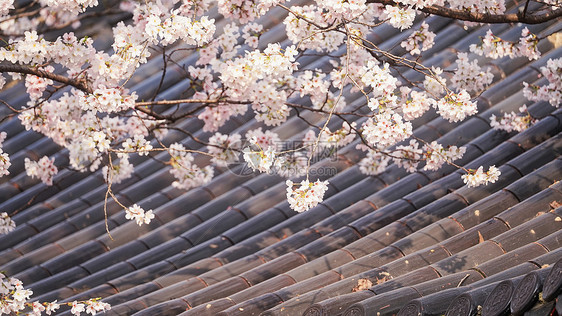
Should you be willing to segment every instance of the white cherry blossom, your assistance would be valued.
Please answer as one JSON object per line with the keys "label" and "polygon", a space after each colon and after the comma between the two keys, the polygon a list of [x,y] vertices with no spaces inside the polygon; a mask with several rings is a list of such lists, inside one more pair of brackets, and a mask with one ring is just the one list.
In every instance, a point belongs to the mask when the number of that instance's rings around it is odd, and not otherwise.
{"label": "white cherry blossom", "polygon": [[409,7],[403,8],[397,6],[387,5],[385,7],[385,13],[389,19],[389,23],[394,27],[402,30],[410,28],[413,24],[414,18],[415,20],[416,11]]}
{"label": "white cherry blossom", "polygon": [[16,226],[16,224],[9,216],[6,212],[2,212],[1,214],[0,212],[0,235],[9,233],[10,232],[14,230]]}
{"label": "white cherry blossom", "polygon": [[482,165],[476,170],[469,170],[469,173],[461,176],[465,184],[469,187],[474,187],[479,186],[483,184],[486,185],[491,182],[491,183],[495,183],[498,179],[501,173],[495,166],[490,166],[488,171],[484,173]]}
{"label": "white cherry blossom", "polygon": [[476,102],[472,101],[469,94],[465,90],[461,90],[458,94],[451,93],[444,98],[438,100],[436,106],[440,115],[451,122],[455,122],[464,120],[468,116],[473,115],[477,113],[477,107]]}
{"label": "white cherry blossom", "polygon": [[53,177],[58,173],[58,168],[54,165],[55,158],[50,159],[46,156],[43,156],[38,162],[32,161],[28,158],[25,158],[25,167],[27,175],[33,178],[37,177],[44,183],[49,186],[53,184]]}
{"label": "white cherry blossom", "polygon": [[310,182],[306,180],[301,181],[300,184],[295,184],[290,180],[286,180],[287,190],[287,200],[291,208],[295,211],[300,213],[308,210],[316,205],[323,200],[323,197],[328,188],[328,182],[318,180],[314,182]]}
{"label": "white cherry blossom", "polygon": [[360,161],[359,164],[360,171],[364,174],[369,175],[376,175],[380,174],[385,171],[391,159],[390,157],[370,149],[367,153],[367,156]]}
{"label": "white cherry blossom", "polygon": [[150,222],[155,216],[151,210],[146,211],[136,204],[135,204],[125,209],[126,213],[125,217],[126,219],[135,220],[140,227],[143,223],[148,224],[150,223]]}

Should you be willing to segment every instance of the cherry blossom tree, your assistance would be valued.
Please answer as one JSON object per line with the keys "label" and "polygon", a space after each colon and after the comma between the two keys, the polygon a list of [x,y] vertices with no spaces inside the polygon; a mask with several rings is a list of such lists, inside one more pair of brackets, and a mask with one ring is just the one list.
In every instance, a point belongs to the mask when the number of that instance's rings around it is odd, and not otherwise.
{"label": "cherry blossom tree", "polygon": [[[46,155],[37,161],[25,158],[26,174],[51,186],[59,169],[81,172],[101,172],[108,186],[107,198],[113,198],[138,225],[148,224],[155,215],[136,204],[127,207],[116,199],[110,187],[129,178],[134,170],[131,155],[148,156],[161,151],[168,152],[168,160],[162,162],[176,179],[171,185],[186,191],[205,184],[232,164],[245,163],[252,172],[275,173],[287,178],[287,199],[293,211],[304,212],[322,201],[328,182],[312,177],[310,172],[316,153],[354,145],[365,153],[358,168],[367,175],[380,174],[392,163],[412,173],[419,169],[436,170],[447,164],[464,170],[463,180],[470,187],[496,181],[501,175],[497,167],[466,169],[454,163],[464,155],[464,147],[448,146],[413,136],[413,121],[431,110],[449,122],[460,122],[478,112],[475,98],[491,84],[494,76],[490,69],[481,67],[480,58],[527,58],[532,61],[542,56],[538,45],[552,34],[532,34],[526,26],[516,41],[503,40],[489,31],[466,52],[459,52],[452,71],[431,66],[421,57],[436,44],[432,16],[462,21],[466,29],[487,24],[520,23],[525,25],[548,24],[562,16],[562,6],[558,0],[529,0],[514,4],[501,0],[485,1],[427,0],[319,0],[297,5],[278,0],[188,0],[112,1],[102,4],[95,0],[42,0],[26,1],[0,0],[0,88],[25,87],[28,97],[24,104],[12,105],[10,99],[0,101],[8,114],[2,120],[18,119],[25,128],[45,135],[68,152],[68,163],[61,164]],[[30,293],[16,280],[1,275],[0,314],[29,310],[32,315],[51,314],[60,304],[27,302]],[[530,101],[546,101],[557,107],[562,99],[562,59],[551,59],[540,70],[547,83],[539,86],[525,82],[524,95]],[[151,95],[131,89],[131,79],[138,75],[138,68],[156,58],[163,60],[160,84]],[[188,53],[197,58],[189,67],[178,67],[185,82],[185,98],[169,99],[162,93],[168,69]],[[271,130],[296,115],[310,126],[298,148],[288,148],[280,135]],[[509,132],[520,132],[536,121],[523,106],[520,111],[490,118],[492,127]],[[374,39],[376,28],[384,24],[405,35],[398,48],[382,50]],[[110,49],[100,50],[86,27],[102,18],[112,25]],[[243,135],[218,131],[233,117],[249,114],[261,126]],[[286,41],[269,43],[264,35],[273,27],[264,16],[271,10],[281,10],[285,15],[283,22]],[[71,303],[73,314],[90,313],[110,308],[97,300]],[[11,156],[2,151],[2,143],[12,136],[0,131],[0,176],[10,177]],[[190,148],[180,143],[165,144],[162,140],[170,130],[182,132],[198,146]],[[211,137],[201,138],[180,127],[177,123],[187,119],[202,121],[202,131],[210,133]],[[330,59],[327,67],[321,69],[304,66],[303,60],[319,57]],[[0,233],[7,233],[16,226],[7,213],[0,213]],[[364,102],[347,103],[343,92],[360,94]],[[307,111],[322,118],[312,123],[301,115]],[[406,71],[415,72],[422,79],[414,81],[403,75]],[[215,8],[223,20],[216,20]]]}

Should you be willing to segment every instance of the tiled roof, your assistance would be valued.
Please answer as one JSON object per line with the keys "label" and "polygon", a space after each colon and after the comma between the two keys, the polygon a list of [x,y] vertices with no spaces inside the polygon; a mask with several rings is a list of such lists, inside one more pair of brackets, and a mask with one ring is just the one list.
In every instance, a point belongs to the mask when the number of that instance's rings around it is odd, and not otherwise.
{"label": "tiled roof", "polygon": [[[320,178],[330,183],[323,202],[305,213],[295,213],[287,204],[283,178],[265,174],[240,175],[243,166],[217,170],[220,174],[208,184],[186,192],[172,187],[170,170],[157,161],[170,159],[165,152],[131,158],[136,167],[133,177],[111,187],[125,205],[136,203],[154,211],[155,217],[151,224],[139,226],[126,218],[119,204],[105,199],[107,189],[101,172],[78,173],[62,168],[50,188],[24,174],[23,158],[50,155],[60,167],[68,163],[67,152],[37,133],[25,130],[14,117],[0,123],[0,130],[9,133],[3,150],[11,155],[10,175],[0,179],[0,210],[10,213],[18,225],[14,232],[0,237],[0,270],[23,281],[34,292],[33,301],[70,301],[100,296],[113,307],[106,315],[349,315],[474,315],[478,309],[483,315],[500,315],[510,308],[513,314],[548,315],[556,308],[561,315],[560,291],[562,264],[562,183],[562,111],[544,102],[530,103],[522,96],[522,82],[545,83],[538,70],[550,58],[561,58],[562,49],[545,40],[539,43],[543,55],[538,61],[506,58],[488,62],[494,74],[494,84],[477,98],[480,113],[460,123],[451,123],[439,117],[433,110],[413,122],[415,136],[447,145],[466,146],[466,153],[458,164],[468,168],[495,165],[502,171],[497,183],[468,189],[460,178],[462,172],[448,165],[438,171],[419,171],[410,174],[394,165],[378,176],[364,176],[356,163],[364,156],[355,142],[337,151],[337,156],[315,163]],[[423,63],[454,70],[457,53],[478,42],[489,26],[466,28],[461,24],[447,19],[430,17],[437,44],[424,55]],[[490,116],[515,110],[525,103],[538,122],[519,134],[490,129]],[[161,78],[161,60],[154,58],[129,82],[132,89],[145,99],[153,94]],[[284,140],[301,140],[308,125],[303,119],[318,124],[326,118],[304,110],[273,130]],[[373,41],[397,54],[405,54],[398,44],[407,36],[384,24],[373,32]],[[171,66],[165,78],[161,98],[180,98],[185,88],[178,66]],[[283,10],[275,9],[260,20],[272,27],[262,38],[287,44],[280,22]],[[249,113],[226,122],[220,133],[242,133],[260,126]],[[176,126],[202,139],[211,135],[202,131],[202,122],[192,117],[178,122]],[[164,145],[179,142],[196,149],[203,146],[179,131],[171,131],[163,140]],[[506,39],[517,39],[523,25],[491,25],[493,32]],[[20,83],[0,93],[0,97],[15,105],[25,105]],[[298,60],[303,68],[323,68],[328,59],[309,57]],[[562,27],[562,22],[558,21],[528,28],[542,35]],[[345,91],[348,104],[362,104],[364,97]],[[193,65],[197,58],[184,51],[180,65]],[[373,282],[368,290],[354,291],[362,278]],[[407,71],[402,75],[409,80],[422,79],[416,71]],[[208,163],[207,156],[200,155],[195,158],[200,165]],[[328,126],[341,125],[342,119],[334,118]],[[99,46],[109,45],[100,34]],[[227,22],[218,19],[219,27]]]}

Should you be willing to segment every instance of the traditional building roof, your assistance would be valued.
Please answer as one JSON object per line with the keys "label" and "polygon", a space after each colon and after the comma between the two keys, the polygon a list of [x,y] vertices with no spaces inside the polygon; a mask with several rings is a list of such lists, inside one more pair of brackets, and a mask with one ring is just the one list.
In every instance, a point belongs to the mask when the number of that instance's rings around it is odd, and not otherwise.
{"label": "traditional building roof", "polygon": [[[523,97],[522,82],[545,83],[538,70],[550,58],[562,58],[562,48],[547,40],[540,41],[541,59],[532,62],[525,58],[480,61],[493,69],[494,83],[477,98],[479,113],[456,124],[439,117],[433,109],[414,122],[414,134],[424,140],[466,147],[466,152],[458,164],[468,168],[496,165],[502,173],[497,182],[474,188],[465,187],[458,169],[447,165],[440,170],[409,173],[393,164],[378,176],[362,175],[357,164],[364,155],[355,142],[313,165],[319,178],[330,182],[323,202],[306,212],[296,213],[287,204],[285,179],[275,175],[247,173],[243,164],[218,170],[219,175],[204,186],[187,191],[174,188],[169,168],[159,162],[170,158],[166,152],[131,158],[136,167],[133,177],[111,187],[124,205],[138,204],[155,211],[152,223],[140,226],[126,219],[122,208],[106,196],[107,186],[100,171],[80,173],[62,168],[51,187],[27,176],[23,164],[24,157],[53,156],[58,166],[68,165],[67,152],[36,132],[24,130],[15,116],[0,123],[0,130],[8,133],[3,150],[11,155],[11,174],[0,179],[0,210],[9,213],[17,225],[15,231],[0,237],[0,270],[21,280],[34,293],[32,300],[59,302],[101,297],[113,307],[106,315],[277,315],[421,315],[503,315],[509,308],[514,315],[550,315],[555,308],[561,315],[562,227],[562,134],[562,111],[544,102],[529,102]],[[462,23],[438,17],[428,17],[432,29],[436,33],[435,46],[423,54],[423,63],[454,70],[458,51],[467,51],[470,44],[478,43],[489,27],[503,39],[516,39],[523,25],[501,25],[465,27]],[[508,133],[490,128],[490,116],[513,111],[526,104],[537,123],[521,133]],[[161,80],[161,61],[156,54],[128,84],[143,99],[151,97]],[[168,67],[159,98],[181,98],[186,86],[180,68],[194,64],[197,57],[184,50],[180,64]],[[284,140],[299,141],[308,127],[306,121],[318,123],[326,119],[317,113],[304,110],[273,130]],[[381,47],[402,55],[406,53],[398,44],[408,36],[384,24],[375,29],[373,41]],[[276,8],[260,20],[271,28],[261,39],[287,44],[281,21],[285,12]],[[223,134],[244,132],[262,126],[248,114],[231,119],[219,130]],[[201,139],[211,136],[193,116],[178,122],[177,127]],[[27,102],[20,83],[0,92],[0,98],[20,107]],[[161,140],[167,145],[177,141],[197,150],[203,146],[179,131],[171,131]],[[561,20],[528,28],[542,36],[562,27]],[[298,61],[306,69],[323,68],[328,58],[308,57]],[[364,96],[345,90],[348,105],[364,102]],[[423,80],[415,70],[403,73],[408,80]],[[109,47],[101,32],[96,45]],[[203,165],[209,159],[201,154],[195,159]],[[227,22],[216,15],[219,30]],[[328,126],[341,125],[341,119],[334,118]]]}

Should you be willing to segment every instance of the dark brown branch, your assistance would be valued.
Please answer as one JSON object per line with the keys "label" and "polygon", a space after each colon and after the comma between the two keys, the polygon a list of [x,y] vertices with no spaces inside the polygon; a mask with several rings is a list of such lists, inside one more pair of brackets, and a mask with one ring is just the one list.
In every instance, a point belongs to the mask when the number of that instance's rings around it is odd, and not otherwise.
{"label": "dark brown branch", "polygon": [[0,64],[0,73],[9,72],[20,73],[25,74],[34,75],[38,77],[49,79],[74,87],[87,93],[92,93],[92,90],[85,82],[60,75],[55,74],[42,70],[26,66],[18,65]]}
{"label": "dark brown branch", "polygon": [[37,10],[29,11],[27,12],[23,11],[20,13],[15,14],[7,16],[5,19],[0,21],[0,23],[7,22],[5,21],[13,20],[24,17],[32,16],[38,14],[40,11],[40,9],[35,9]]}
{"label": "dark brown branch", "polygon": [[135,106],[135,109],[146,114],[155,118],[156,119],[161,120],[165,120],[174,121],[174,119],[167,116],[164,116],[157,113],[149,109],[142,106]]}
{"label": "dark brown branch", "polygon": [[182,99],[178,100],[168,100],[154,101],[136,102],[136,106],[162,105],[175,105],[185,103],[194,103],[215,104],[221,103],[230,104],[249,104],[252,102],[246,101],[236,101],[232,100],[214,99]]}
{"label": "dark brown branch", "polygon": [[[431,14],[466,21],[485,23],[491,23],[495,24],[500,23],[515,23],[538,24],[553,20],[562,16],[562,8],[551,10],[538,14],[528,14],[528,12],[519,11],[518,13],[500,14],[492,14],[476,12],[471,12],[463,10],[448,8],[434,5],[432,6],[425,7],[419,11]],[[378,3],[386,5],[397,5],[396,1],[388,0],[367,0],[367,3]]]}
{"label": "dark brown branch", "polygon": [[151,99],[151,101],[155,101],[156,98],[162,88],[166,74],[168,66],[168,63],[166,57],[166,47],[164,47],[162,48],[162,52],[163,64],[162,73],[159,84],[156,90]]}

